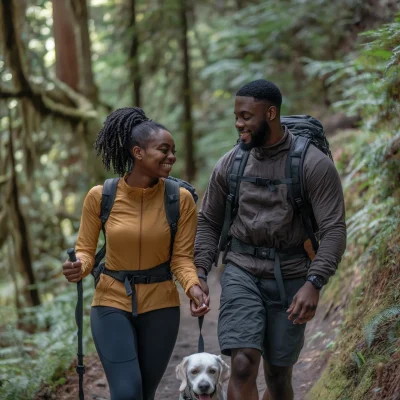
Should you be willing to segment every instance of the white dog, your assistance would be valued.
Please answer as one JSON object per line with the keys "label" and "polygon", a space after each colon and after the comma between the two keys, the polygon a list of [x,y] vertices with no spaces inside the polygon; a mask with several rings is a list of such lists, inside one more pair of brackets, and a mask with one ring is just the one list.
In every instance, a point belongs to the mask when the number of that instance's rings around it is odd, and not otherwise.
{"label": "white dog", "polygon": [[176,367],[176,378],[181,381],[179,400],[225,400],[226,396],[223,390],[223,383],[229,379],[230,375],[230,367],[225,363],[221,357],[207,353],[197,353],[184,358],[182,362]]}

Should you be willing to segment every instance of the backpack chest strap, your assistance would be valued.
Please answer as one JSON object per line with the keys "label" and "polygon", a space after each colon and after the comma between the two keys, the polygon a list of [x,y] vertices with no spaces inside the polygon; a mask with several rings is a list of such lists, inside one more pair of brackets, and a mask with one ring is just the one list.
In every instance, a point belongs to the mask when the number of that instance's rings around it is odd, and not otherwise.
{"label": "backpack chest strap", "polygon": [[291,185],[299,183],[299,178],[297,177],[293,178],[271,179],[264,178],[260,177],[242,176],[235,178],[240,181],[243,181],[252,183],[258,186],[261,186],[268,187],[271,192],[277,191],[276,190],[276,186],[282,184]]}
{"label": "backpack chest strap", "polygon": [[132,302],[132,313],[133,317],[137,317],[138,314],[137,299],[135,287],[136,284],[147,284],[165,282],[163,281],[172,280],[172,274],[170,268],[170,261],[168,261],[155,267],[145,270],[124,270],[116,271],[105,268],[102,272],[116,280],[123,283],[128,297],[131,296]]}

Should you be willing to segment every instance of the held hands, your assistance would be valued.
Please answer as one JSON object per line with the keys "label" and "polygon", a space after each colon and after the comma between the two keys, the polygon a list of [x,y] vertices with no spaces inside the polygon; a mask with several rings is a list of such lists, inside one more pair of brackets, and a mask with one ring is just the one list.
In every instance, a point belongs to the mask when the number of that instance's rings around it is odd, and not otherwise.
{"label": "held hands", "polygon": [[320,291],[315,288],[311,283],[307,281],[299,290],[294,297],[292,303],[286,313],[289,313],[288,320],[294,320],[292,324],[303,324],[311,320],[315,315],[317,307],[319,300]]}
{"label": "held hands", "polygon": [[189,289],[189,293],[193,300],[190,301],[190,305],[191,313],[193,317],[198,317],[202,316],[206,314],[210,311],[209,304],[209,296],[198,285],[194,285]]}
{"label": "held hands", "polygon": [[78,258],[76,262],[72,262],[68,260],[62,265],[63,273],[66,279],[70,282],[77,282],[81,280],[82,278],[82,266],[81,262]]}

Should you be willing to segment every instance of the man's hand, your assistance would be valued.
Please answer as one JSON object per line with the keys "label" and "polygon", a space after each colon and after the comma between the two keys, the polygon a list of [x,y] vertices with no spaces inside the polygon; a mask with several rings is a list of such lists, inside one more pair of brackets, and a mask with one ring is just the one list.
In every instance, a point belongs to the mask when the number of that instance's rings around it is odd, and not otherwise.
{"label": "man's hand", "polygon": [[82,266],[81,262],[78,258],[76,262],[72,262],[68,260],[62,265],[63,273],[66,279],[70,282],[77,282],[81,280],[82,278]]}
{"label": "man's hand", "polygon": [[289,314],[288,319],[293,321],[294,324],[303,324],[311,320],[315,315],[317,307],[319,300],[320,291],[315,288],[310,282],[306,281],[305,283],[299,290],[294,297],[292,303],[287,311]]}
{"label": "man's hand", "polygon": [[191,313],[193,317],[198,317],[202,316],[206,314],[210,311],[209,304],[209,298],[205,292],[197,285],[196,285],[189,289],[189,292],[193,300],[190,301],[190,305]]}

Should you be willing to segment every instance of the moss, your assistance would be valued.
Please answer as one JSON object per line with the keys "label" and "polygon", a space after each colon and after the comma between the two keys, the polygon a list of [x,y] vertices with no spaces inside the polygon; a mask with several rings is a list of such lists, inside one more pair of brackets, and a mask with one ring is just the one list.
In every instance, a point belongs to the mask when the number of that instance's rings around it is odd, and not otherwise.
{"label": "moss", "polygon": [[398,200],[393,195],[399,191],[399,182],[393,179],[392,168],[384,153],[385,141],[389,141],[388,135],[379,138],[380,143],[368,133],[359,132],[347,133],[338,136],[335,142],[331,140],[331,145],[346,143],[345,149],[341,150],[340,161],[337,165],[344,183],[349,236],[347,250],[337,273],[331,280],[324,295],[324,302],[331,302],[337,307],[345,310],[343,323],[327,368],[310,392],[307,398],[311,400],[322,399],[326,400],[365,399],[367,395],[376,384],[376,371],[379,365],[390,363],[390,355],[399,352],[399,329],[394,326],[390,329],[390,320],[387,326],[379,328],[372,346],[368,348],[364,335],[364,327],[380,312],[398,302],[399,297],[400,277],[398,271],[400,260],[399,246],[400,238],[400,228],[394,216],[400,212]]}
{"label": "moss", "polygon": [[370,368],[366,368],[364,374],[363,374],[361,379],[354,391],[353,395],[352,396],[352,400],[365,400],[365,396],[372,386],[374,381],[374,378],[373,380],[375,374]]}

